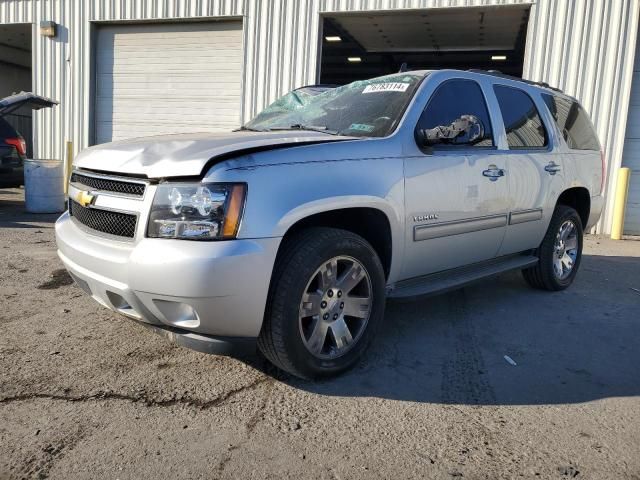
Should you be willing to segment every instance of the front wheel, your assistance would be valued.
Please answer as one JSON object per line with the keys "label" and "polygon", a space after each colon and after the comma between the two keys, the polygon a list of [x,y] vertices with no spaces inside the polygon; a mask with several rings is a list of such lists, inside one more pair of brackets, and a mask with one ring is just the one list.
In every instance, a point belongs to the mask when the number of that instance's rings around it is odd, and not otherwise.
{"label": "front wheel", "polygon": [[565,205],[557,205],[545,236],[537,251],[539,262],[533,267],[523,270],[523,276],[528,283],[535,288],[553,291],[563,290],[571,285],[577,273],[581,260],[583,244],[583,229],[581,219],[575,209]]}
{"label": "front wheel", "polygon": [[298,377],[311,378],[338,374],[353,366],[365,351],[382,321],[385,301],[385,280],[383,268],[377,254],[368,242],[361,237],[348,231],[329,228],[310,228],[287,240],[278,259],[273,275],[265,317],[258,343],[261,352],[276,366]]}

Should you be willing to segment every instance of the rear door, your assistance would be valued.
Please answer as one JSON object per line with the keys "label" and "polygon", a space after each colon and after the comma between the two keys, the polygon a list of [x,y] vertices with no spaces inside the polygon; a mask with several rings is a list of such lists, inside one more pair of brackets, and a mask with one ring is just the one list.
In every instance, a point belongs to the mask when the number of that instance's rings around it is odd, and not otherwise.
{"label": "rear door", "polygon": [[479,83],[474,80],[458,78],[444,81],[436,88],[427,103],[416,128],[425,129],[449,125],[464,115],[475,115],[484,126],[485,136],[483,141],[473,144],[436,144],[426,151],[415,144],[414,152],[405,158],[405,177],[406,247],[402,278],[409,278],[483,261],[495,257],[503,238],[507,221],[508,185],[504,170],[504,159],[496,153],[492,124],[483,92]]}
{"label": "rear door", "polygon": [[559,152],[557,138],[548,127],[550,121],[548,112],[544,110],[540,96],[529,93],[526,89],[504,84],[494,84],[493,90],[504,127],[503,145],[501,145],[507,166],[510,197],[508,225],[502,246],[499,253],[500,256],[535,248],[540,244],[553,213],[555,202],[562,190],[564,161],[563,154]]}
{"label": "rear door", "polygon": [[603,167],[603,159],[600,152],[601,147],[592,123],[583,107],[574,99],[553,94],[543,93],[541,96],[554,120],[559,135],[563,138],[565,143],[563,147],[566,152],[563,157],[565,164],[564,176],[574,184],[586,187],[592,196],[591,213],[600,214],[599,210],[601,202],[595,203],[592,197],[601,196]]}

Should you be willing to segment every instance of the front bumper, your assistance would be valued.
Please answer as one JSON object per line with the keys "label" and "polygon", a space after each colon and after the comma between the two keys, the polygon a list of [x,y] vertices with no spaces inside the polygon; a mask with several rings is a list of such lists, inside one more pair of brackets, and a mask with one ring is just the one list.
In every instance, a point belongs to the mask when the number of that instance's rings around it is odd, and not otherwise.
{"label": "front bumper", "polygon": [[194,333],[186,330],[175,329],[170,327],[153,325],[144,322],[145,326],[161,336],[178,345],[207,354],[230,355],[238,356],[255,354],[257,347],[257,338],[253,337],[225,337],[206,335]]}
{"label": "front bumper", "polygon": [[194,347],[198,340],[212,344],[236,340],[243,343],[258,336],[261,328],[271,275],[280,239],[273,238],[207,242],[180,240],[143,238],[132,242],[120,241],[87,232],[66,212],[56,222],[56,236],[59,257],[78,285],[100,303],[112,310],[150,325],[176,342],[202,351],[225,351],[225,346],[211,350],[211,346]]}

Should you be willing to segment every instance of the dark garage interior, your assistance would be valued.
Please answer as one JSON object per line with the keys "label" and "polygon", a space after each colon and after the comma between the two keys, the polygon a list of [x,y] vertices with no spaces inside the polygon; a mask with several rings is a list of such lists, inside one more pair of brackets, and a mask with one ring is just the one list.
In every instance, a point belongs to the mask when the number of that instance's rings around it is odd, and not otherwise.
{"label": "dark garage interior", "polygon": [[522,72],[530,5],[526,5],[460,8],[443,8],[387,12],[338,14],[324,15],[320,69],[320,83],[341,85],[354,81],[397,72],[405,62],[410,70],[444,68],[497,70],[503,73],[520,77]]}

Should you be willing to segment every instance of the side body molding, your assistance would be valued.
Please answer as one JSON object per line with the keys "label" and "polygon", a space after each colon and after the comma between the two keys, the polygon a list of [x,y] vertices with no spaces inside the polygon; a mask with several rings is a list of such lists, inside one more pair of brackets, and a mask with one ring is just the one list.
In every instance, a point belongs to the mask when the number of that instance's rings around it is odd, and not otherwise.
{"label": "side body molding", "polygon": [[533,221],[537,221],[542,219],[543,213],[543,208],[535,208],[537,209],[532,209],[516,211],[510,213],[509,220],[509,225],[513,225]]}
{"label": "side body molding", "polygon": [[414,241],[419,241],[432,239],[490,229],[504,227],[507,223],[507,215],[500,214],[446,222],[442,222],[426,225],[419,225],[414,227]]}

